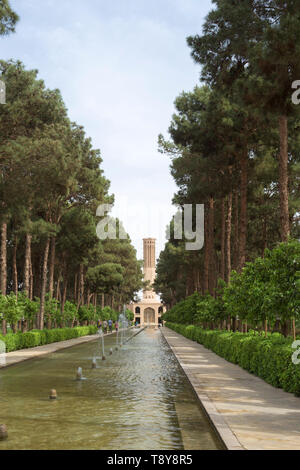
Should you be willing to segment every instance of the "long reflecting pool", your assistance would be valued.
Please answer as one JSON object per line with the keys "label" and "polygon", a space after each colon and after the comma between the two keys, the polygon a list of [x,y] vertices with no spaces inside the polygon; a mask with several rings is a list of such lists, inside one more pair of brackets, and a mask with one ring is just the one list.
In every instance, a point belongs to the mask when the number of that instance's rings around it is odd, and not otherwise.
{"label": "long reflecting pool", "polygon": [[[23,449],[47,449],[144,450],[221,449],[221,445],[200,408],[192,388],[160,331],[146,329],[131,340],[111,356],[107,354],[110,348],[115,348],[116,340],[115,334],[105,338],[106,362],[99,357],[97,370],[91,367],[94,354],[100,355],[98,342],[91,342],[60,351],[46,357],[27,361],[0,371],[0,423],[7,424],[9,435],[8,440],[0,442],[0,450]],[[77,382],[75,378],[78,367],[82,367],[85,380]],[[51,401],[48,397],[51,388],[57,390],[58,400]]]}

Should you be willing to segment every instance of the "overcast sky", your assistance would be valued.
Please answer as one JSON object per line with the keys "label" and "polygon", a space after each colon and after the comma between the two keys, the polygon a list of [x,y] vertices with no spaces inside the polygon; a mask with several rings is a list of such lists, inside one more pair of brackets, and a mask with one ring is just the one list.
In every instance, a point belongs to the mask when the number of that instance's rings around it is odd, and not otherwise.
{"label": "overcast sky", "polygon": [[157,237],[157,258],[164,245],[165,229],[176,209],[170,204],[176,188],[169,171],[170,160],[157,152],[157,140],[159,132],[166,135],[174,108],[174,100],[179,93],[193,89],[199,79],[200,69],[190,57],[190,51],[186,44],[186,37],[201,32],[203,21],[212,6],[210,0],[11,0],[11,4],[21,17],[16,34],[1,40],[1,59],[21,59],[28,68],[37,68],[49,88],[59,88],[69,111],[70,118],[85,127],[88,136],[92,137],[94,147],[101,150],[105,175],[111,182],[111,192],[115,194],[116,203],[113,214],[120,216],[138,252],[142,258],[142,237]]}

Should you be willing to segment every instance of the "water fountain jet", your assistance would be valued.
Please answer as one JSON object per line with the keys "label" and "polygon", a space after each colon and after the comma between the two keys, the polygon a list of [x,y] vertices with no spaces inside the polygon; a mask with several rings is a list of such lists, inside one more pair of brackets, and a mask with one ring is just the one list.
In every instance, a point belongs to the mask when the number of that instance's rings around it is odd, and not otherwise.
{"label": "water fountain jet", "polygon": [[82,380],[82,369],[80,366],[77,371],[76,378],[78,381]]}
{"label": "water fountain jet", "polygon": [[6,425],[5,424],[1,424],[0,427],[0,441],[3,440],[7,439],[8,438],[8,434]]}
{"label": "water fountain jet", "polygon": [[98,334],[102,341],[102,359],[103,361],[106,360],[105,354],[104,341],[104,336],[103,331],[99,329],[98,332]]}

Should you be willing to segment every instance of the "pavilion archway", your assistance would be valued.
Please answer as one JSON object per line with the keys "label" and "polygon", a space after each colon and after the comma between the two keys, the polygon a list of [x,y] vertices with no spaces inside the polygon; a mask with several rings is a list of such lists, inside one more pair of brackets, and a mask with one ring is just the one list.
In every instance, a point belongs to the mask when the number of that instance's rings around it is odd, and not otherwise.
{"label": "pavilion archway", "polygon": [[154,324],[155,322],[155,311],[154,309],[149,307],[144,310],[144,323],[146,324],[150,323]]}

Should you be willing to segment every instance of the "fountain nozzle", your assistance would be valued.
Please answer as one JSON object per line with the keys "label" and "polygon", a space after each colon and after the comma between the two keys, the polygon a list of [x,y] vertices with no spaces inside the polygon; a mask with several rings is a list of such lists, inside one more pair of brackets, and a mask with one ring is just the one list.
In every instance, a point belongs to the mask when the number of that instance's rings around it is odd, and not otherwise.
{"label": "fountain nozzle", "polygon": [[56,400],[57,398],[57,393],[55,389],[52,389],[50,392],[49,398],[52,400]]}
{"label": "fountain nozzle", "polygon": [[8,438],[8,434],[6,425],[5,424],[1,424],[0,427],[0,441],[3,440],[7,439]]}
{"label": "fountain nozzle", "polygon": [[78,381],[82,380],[82,369],[80,366],[77,371],[76,378]]}

